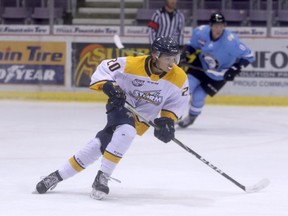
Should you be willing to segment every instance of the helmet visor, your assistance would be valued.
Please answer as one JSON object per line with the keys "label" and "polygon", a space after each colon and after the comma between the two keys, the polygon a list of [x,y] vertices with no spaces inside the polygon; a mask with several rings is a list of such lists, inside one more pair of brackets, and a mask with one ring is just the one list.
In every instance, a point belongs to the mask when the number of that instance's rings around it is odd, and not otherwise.
{"label": "helmet visor", "polygon": [[172,63],[178,65],[180,61],[180,55],[182,54],[178,53],[177,55],[173,55],[165,53],[161,53],[160,57],[157,59],[159,60],[163,62],[163,63],[172,64]]}

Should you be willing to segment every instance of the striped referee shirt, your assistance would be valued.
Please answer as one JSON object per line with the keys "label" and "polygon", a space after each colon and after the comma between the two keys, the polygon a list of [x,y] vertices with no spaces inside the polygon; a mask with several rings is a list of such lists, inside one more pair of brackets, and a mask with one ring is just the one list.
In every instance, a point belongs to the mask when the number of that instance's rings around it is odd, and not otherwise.
{"label": "striped referee shirt", "polygon": [[165,6],[163,8],[156,10],[151,19],[148,23],[149,38],[150,44],[152,44],[155,38],[159,37],[160,36],[171,37],[178,42],[180,46],[183,45],[183,38],[184,34],[183,34],[185,23],[185,19],[183,13],[176,9],[172,12],[170,13],[165,10]]}

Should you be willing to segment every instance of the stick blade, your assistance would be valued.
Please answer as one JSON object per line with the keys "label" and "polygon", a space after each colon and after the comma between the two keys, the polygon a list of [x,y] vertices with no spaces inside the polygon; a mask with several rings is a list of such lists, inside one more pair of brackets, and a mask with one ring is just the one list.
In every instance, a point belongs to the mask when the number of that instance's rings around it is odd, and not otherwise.
{"label": "stick blade", "polygon": [[114,42],[117,48],[119,49],[123,49],[124,47],[124,46],[121,41],[119,35],[115,34],[113,37]]}
{"label": "stick blade", "polygon": [[252,193],[257,192],[265,188],[270,184],[270,180],[266,178],[264,179],[263,179],[256,184],[251,186],[245,187],[245,191],[248,193]]}

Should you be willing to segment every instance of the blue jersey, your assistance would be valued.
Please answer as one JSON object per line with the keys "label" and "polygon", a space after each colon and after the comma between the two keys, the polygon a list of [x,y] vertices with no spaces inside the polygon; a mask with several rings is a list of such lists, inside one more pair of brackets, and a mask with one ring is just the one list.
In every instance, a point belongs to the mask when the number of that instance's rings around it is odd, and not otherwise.
{"label": "blue jersey", "polygon": [[[221,71],[226,70],[232,66],[233,64],[241,59],[244,59],[251,63],[254,61],[254,56],[249,48],[241,42],[237,36],[231,32],[229,30],[225,29],[221,37],[214,41],[211,38],[210,33],[211,29],[209,25],[198,26],[194,31],[188,45],[192,47],[197,50],[201,50],[200,55],[199,53],[199,58],[204,69],[211,69],[217,71]],[[216,80],[223,79],[223,77],[216,76],[210,73],[205,73],[210,77]]]}

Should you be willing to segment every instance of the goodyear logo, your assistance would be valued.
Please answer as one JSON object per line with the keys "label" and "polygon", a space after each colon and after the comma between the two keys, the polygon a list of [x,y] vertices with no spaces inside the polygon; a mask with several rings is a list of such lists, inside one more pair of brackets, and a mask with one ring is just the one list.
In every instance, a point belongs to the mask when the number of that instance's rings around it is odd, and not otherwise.
{"label": "goodyear logo", "polygon": [[64,85],[65,66],[66,56],[66,47],[65,43],[61,42],[14,42],[8,41],[0,43],[0,83],[5,84],[43,84]]}

